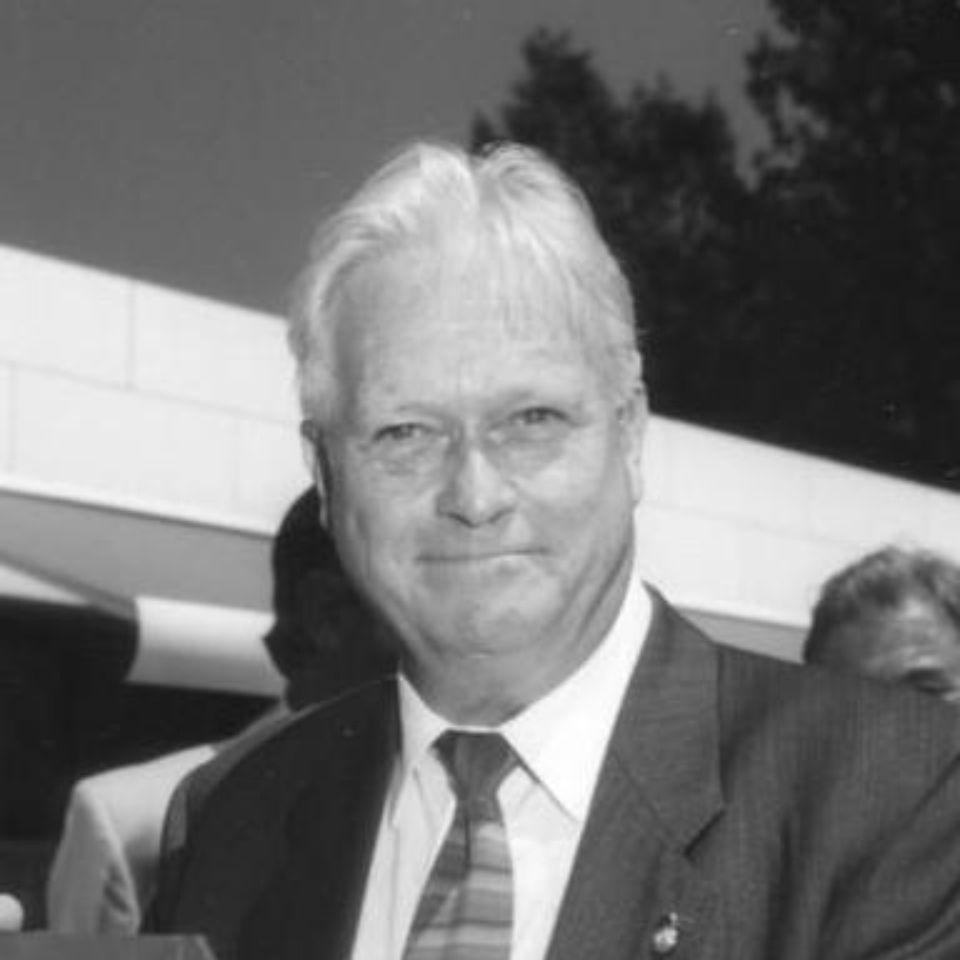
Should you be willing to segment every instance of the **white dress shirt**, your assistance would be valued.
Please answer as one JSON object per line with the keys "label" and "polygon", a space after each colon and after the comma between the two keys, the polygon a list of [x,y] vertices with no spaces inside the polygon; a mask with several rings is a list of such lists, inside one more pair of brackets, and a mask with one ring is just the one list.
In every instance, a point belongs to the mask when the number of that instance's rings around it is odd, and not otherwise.
{"label": "white dress shirt", "polygon": [[[504,780],[499,792],[513,865],[514,891],[514,920],[512,960],[541,960],[545,956],[617,713],[650,623],[651,600],[634,570],[623,605],[611,630],[591,656],[566,681],[499,728],[523,763]],[[453,817],[455,802],[445,771],[430,746],[450,725],[426,705],[411,684],[401,676],[399,681],[401,746],[380,825],[352,956],[354,960],[400,960],[421,892]]]}

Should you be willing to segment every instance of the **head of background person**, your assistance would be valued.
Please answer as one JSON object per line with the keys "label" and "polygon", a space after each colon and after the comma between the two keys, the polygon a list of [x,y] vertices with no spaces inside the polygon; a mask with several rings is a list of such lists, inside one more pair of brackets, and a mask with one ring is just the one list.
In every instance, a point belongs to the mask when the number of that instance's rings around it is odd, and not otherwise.
{"label": "head of background person", "polygon": [[326,699],[392,668],[394,657],[381,639],[381,628],[369,605],[363,600],[344,571],[331,536],[320,522],[321,506],[317,489],[312,487],[301,494],[286,511],[273,542],[271,554],[274,621],[264,640],[273,662],[286,681],[284,700],[292,710]]}
{"label": "head of background person", "polygon": [[553,164],[531,149],[508,144],[476,156],[449,145],[416,144],[389,161],[318,233],[302,281],[291,329],[305,424],[328,525],[350,576],[388,624],[398,644],[404,671],[430,706],[454,722],[498,723],[529,705],[572,673],[602,641],[619,610],[633,563],[633,508],[640,495],[640,450],[646,411],[631,292],[580,191]]}
{"label": "head of background person", "polygon": [[886,682],[904,683],[952,702],[960,703],[960,566],[943,556],[928,550],[889,546],[860,558],[825,581],[813,612],[812,624],[803,652],[804,661],[855,672]]}

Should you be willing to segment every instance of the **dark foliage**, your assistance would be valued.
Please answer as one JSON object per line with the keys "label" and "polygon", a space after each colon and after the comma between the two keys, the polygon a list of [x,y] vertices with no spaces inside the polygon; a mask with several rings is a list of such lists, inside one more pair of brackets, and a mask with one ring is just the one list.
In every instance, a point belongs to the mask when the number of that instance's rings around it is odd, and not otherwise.
{"label": "dark foliage", "polygon": [[538,31],[524,44],[524,73],[495,121],[481,116],[474,124],[474,145],[505,137],[536,145],[551,155],[584,186],[639,295],[653,399],[660,412],[953,487],[960,486],[960,271],[953,265],[960,252],[960,8],[949,0],[773,0],[781,24],[776,36],[762,36],[749,56],[750,92],[772,135],[749,180],[738,175],[735,145],[724,111],[709,98],[695,105],[679,98],[664,80],[651,89],[639,84],[626,99],[614,96],[587,55],[562,34]]}

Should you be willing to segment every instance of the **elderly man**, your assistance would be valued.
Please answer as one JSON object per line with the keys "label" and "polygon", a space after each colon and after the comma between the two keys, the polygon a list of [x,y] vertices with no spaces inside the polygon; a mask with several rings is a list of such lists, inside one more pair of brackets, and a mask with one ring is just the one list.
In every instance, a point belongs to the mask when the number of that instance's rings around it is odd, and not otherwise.
{"label": "elderly man", "polygon": [[902,683],[956,705],[960,703],[960,566],[934,551],[890,545],[867,554],[835,573],[824,583],[813,611],[811,628],[802,653],[805,661],[867,676],[888,683]]}
{"label": "elderly man", "polygon": [[641,442],[647,414],[629,289],[577,189],[534,151],[508,145],[476,158],[450,146],[413,146],[385,167],[318,234],[292,333],[323,516],[355,585],[375,610],[398,650],[398,669],[291,720],[283,729],[222,755],[193,776],[173,815],[152,929],[204,933],[221,958],[495,958],[569,960],[655,956],[781,960],[960,956],[960,727],[951,710],[848,678],[828,676],[714,645],[637,577],[632,516],[641,492]]}

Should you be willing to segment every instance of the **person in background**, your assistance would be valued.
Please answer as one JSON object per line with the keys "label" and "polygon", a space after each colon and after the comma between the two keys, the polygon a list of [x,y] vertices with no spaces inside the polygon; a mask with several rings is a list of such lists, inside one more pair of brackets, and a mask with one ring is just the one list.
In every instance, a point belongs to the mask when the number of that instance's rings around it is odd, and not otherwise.
{"label": "person in background", "polygon": [[831,576],[822,587],[813,611],[811,627],[803,649],[804,661],[859,674],[889,683],[903,683],[954,704],[960,703],[960,566],[944,556],[929,550],[891,545],[871,552]]}
{"label": "person in background", "polygon": [[149,931],[203,935],[220,960],[492,958],[519,960],[609,960],[644,956],[752,960],[944,960],[960,956],[960,716],[928,700],[715,644],[639,577],[633,516],[643,489],[642,450],[647,408],[631,292],[579,189],[538,151],[506,143],[476,156],[444,144],[414,144],[384,166],[317,234],[291,330],[308,444],[325,525],[357,590],[376,612],[398,654],[397,668],[221,754],[186,780],[172,807]]}
{"label": "person in background", "polygon": [[336,695],[379,674],[392,674],[395,657],[374,615],[343,571],[333,540],[320,522],[321,504],[317,489],[313,486],[300,495],[286,513],[275,536],[271,562],[275,618],[264,642],[275,666],[285,679],[284,704],[293,711]]}
{"label": "person in background", "polygon": [[[185,775],[214,756],[223,745],[203,744],[134,765],[113,769],[80,780],[73,788],[46,887],[47,927],[55,932],[77,934],[131,934],[137,932],[153,889],[164,815],[176,786]],[[316,488],[309,488],[287,510],[273,542],[271,557],[274,621],[264,640],[273,663],[285,679],[284,696],[276,711],[239,734],[240,738],[253,736],[279,715],[333,696],[390,668],[390,654],[375,646],[376,625],[370,613],[346,579],[330,537],[319,524],[320,506]],[[357,634],[363,642],[343,643],[343,638]]]}

